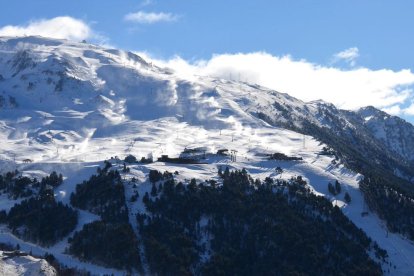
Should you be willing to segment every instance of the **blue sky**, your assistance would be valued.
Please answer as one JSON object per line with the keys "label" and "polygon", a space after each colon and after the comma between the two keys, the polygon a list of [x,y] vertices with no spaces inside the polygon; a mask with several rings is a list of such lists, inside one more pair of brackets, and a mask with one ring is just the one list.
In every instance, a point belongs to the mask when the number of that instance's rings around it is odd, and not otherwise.
{"label": "blue sky", "polygon": [[[78,34],[68,37],[74,39],[83,37],[88,40],[138,52],[144,52],[152,58],[180,70],[193,69],[215,75],[231,75],[227,70],[235,70],[234,75],[242,74],[247,81],[254,81],[308,100],[318,97],[335,103],[345,108],[353,108],[371,103],[369,98],[374,97],[372,104],[387,111],[413,121],[414,109],[413,93],[414,75],[414,16],[414,1],[352,0],[319,0],[279,1],[273,0],[237,1],[145,0],[141,1],[125,0],[77,0],[67,1],[45,0],[16,0],[3,3],[0,13],[0,36],[7,26],[24,29],[28,34],[32,34],[29,28],[33,22],[67,16],[79,21],[90,29],[87,34]],[[378,84],[365,88],[373,90],[365,96],[366,101],[346,103],[346,96],[335,102],[337,97],[327,92],[317,94],[321,90],[333,90],[329,87],[320,87],[313,81],[305,79],[309,74],[319,80],[324,79],[323,71],[335,70],[328,75],[339,79],[338,86],[346,87],[338,93],[345,94],[347,90],[360,90],[353,97],[362,92],[363,85],[382,79]],[[264,80],[255,76],[261,73],[260,68],[282,72],[289,72],[281,66],[288,66],[293,72],[303,70],[303,75],[296,76],[299,80],[304,79],[311,92],[295,93],[294,89],[298,90],[305,89],[286,82],[291,76],[284,77],[285,84],[277,86],[277,81]],[[241,72],[224,64],[216,65],[227,57],[227,62],[238,64],[245,70]],[[358,79],[353,86],[348,86],[349,81]],[[252,73],[248,69],[255,66],[256,70]],[[231,54],[221,59],[216,56]],[[305,66],[312,67],[306,72]],[[261,59],[263,63],[254,62]]]}

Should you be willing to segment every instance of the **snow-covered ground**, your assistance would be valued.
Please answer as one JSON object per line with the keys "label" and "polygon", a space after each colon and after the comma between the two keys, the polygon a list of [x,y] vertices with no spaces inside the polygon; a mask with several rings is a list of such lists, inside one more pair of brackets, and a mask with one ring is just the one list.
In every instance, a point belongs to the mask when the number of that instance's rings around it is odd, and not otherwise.
{"label": "snow-covered ground", "polygon": [[[293,176],[302,175],[317,193],[325,195],[335,204],[339,205],[347,216],[383,248],[387,250],[394,268],[390,269],[390,275],[414,275],[414,244],[399,235],[388,233],[380,219],[373,212],[363,217],[361,213],[368,211],[358,186],[361,176],[341,166],[332,164],[332,157],[319,155],[324,145],[309,136],[271,126],[254,116],[261,109],[274,103],[287,104],[293,108],[303,108],[303,103],[287,95],[268,90],[254,85],[194,76],[185,80],[165,69],[159,68],[130,53],[60,40],[52,40],[36,37],[21,38],[0,38],[0,93],[6,101],[0,108],[0,173],[16,169],[27,175],[40,178],[54,170],[64,175],[64,183],[56,191],[56,198],[67,204],[76,184],[89,178],[105,160],[117,156],[121,159],[131,153],[139,159],[151,155],[156,158],[162,155],[177,157],[184,149],[204,147],[207,153],[205,164],[175,164],[160,162],[144,165],[130,165],[131,172],[124,175],[128,201],[135,191],[139,192],[140,198],[136,203],[128,202],[131,218],[138,212],[146,212],[141,198],[151,187],[146,179],[149,169],[180,173],[176,177],[180,180],[195,178],[200,180],[217,179],[218,168],[245,169],[255,178],[263,179],[269,176],[287,179]],[[41,255],[49,251],[62,263],[102,274],[122,274],[122,272],[85,263],[65,254],[64,250],[67,245],[67,238],[51,248],[44,248],[22,241],[10,234],[7,228],[1,227],[0,242],[19,243],[22,249]],[[264,155],[276,152],[302,157],[302,161],[283,161],[267,160]],[[334,198],[328,192],[328,183],[336,180],[342,184],[342,193]],[[77,229],[98,218],[87,212],[81,212]],[[236,161],[232,161],[229,157],[214,155],[220,149],[234,150]],[[0,199],[1,209],[8,209],[14,204],[3,195]],[[343,199],[346,190],[353,200],[347,205]],[[278,166],[284,170],[280,175],[274,170]],[[18,105],[14,106],[10,97],[14,97]],[[136,187],[130,180],[135,177]]]}
{"label": "snow-covered ground", "polygon": [[22,276],[20,275],[29,276],[53,276],[57,275],[56,270],[51,266],[46,261],[42,259],[38,259],[30,256],[9,256],[13,252],[8,252],[0,251],[0,275],[9,276]]}

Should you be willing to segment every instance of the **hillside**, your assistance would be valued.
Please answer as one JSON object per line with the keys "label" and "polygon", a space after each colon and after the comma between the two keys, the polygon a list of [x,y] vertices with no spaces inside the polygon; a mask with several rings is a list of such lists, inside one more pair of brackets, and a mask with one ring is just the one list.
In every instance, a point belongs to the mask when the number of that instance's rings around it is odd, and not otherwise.
{"label": "hillside", "polygon": [[[130,52],[105,48],[89,44],[34,37],[11,38],[3,37],[0,41],[0,143],[1,174],[17,169],[24,176],[41,179],[54,171],[63,174],[63,183],[53,189],[55,201],[70,205],[80,213],[74,230],[60,241],[49,247],[36,245],[33,251],[40,255],[50,251],[63,264],[75,266],[98,273],[121,273],[119,268],[106,268],[101,264],[93,264],[70,255],[65,251],[74,235],[103,215],[96,209],[71,203],[70,195],[76,191],[76,185],[88,179],[109,159],[114,169],[123,170],[123,159],[129,155],[156,159],[164,154],[176,159],[184,150],[202,148],[196,157],[206,157],[195,164],[161,162],[128,164],[129,171],[121,174],[125,198],[129,199],[138,191],[139,197],[136,202],[126,202],[129,222],[138,239],[136,214],[148,212],[142,199],[146,192],[150,193],[152,186],[148,179],[149,170],[177,172],[176,179],[186,184],[193,178],[200,182],[212,180],[221,181],[218,175],[219,167],[239,170],[246,169],[253,179],[264,181],[267,177],[287,181],[301,175],[315,195],[322,195],[336,206],[359,228],[388,253],[390,264],[382,263],[383,272],[395,275],[409,275],[414,273],[414,245],[406,237],[407,233],[390,233],[379,210],[381,220],[365,200],[359,184],[363,177],[381,171],[380,175],[410,196],[413,173],[412,135],[414,128],[411,124],[370,107],[355,112],[341,110],[330,104],[320,101],[306,103],[293,97],[252,84],[198,76],[187,79],[180,78],[171,69],[159,67]],[[27,251],[34,245],[13,233],[4,225],[0,234],[0,241],[18,243]],[[22,198],[12,199],[4,192],[0,197],[1,208],[9,212],[13,205],[21,202]],[[342,192],[335,195],[328,192],[328,183],[341,182]],[[145,271],[145,257],[141,247],[140,256]],[[229,155],[220,155],[216,152],[227,148]],[[350,203],[343,200],[346,192],[352,197]],[[278,159],[268,158],[277,153]],[[283,161],[280,156],[292,157]]]}

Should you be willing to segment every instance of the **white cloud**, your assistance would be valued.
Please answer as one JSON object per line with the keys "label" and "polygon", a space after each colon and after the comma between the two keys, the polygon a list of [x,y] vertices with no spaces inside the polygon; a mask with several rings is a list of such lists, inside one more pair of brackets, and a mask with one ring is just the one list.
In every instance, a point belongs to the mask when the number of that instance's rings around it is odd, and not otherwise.
{"label": "white cloud", "polygon": [[388,107],[382,109],[382,111],[383,111],[389,114],[394,115],[399,115],[403,113],[403,111],[400,107],[399,105],[396,105]]}
{"label": "white cloud", "polygon": [[37,35],[47,37],[62,39],[67,39],[71,40],[78,41],[85,39],[94,38],[103,38],[96,35],[92,30],[88,24],[81,20],[67,16],[54,17],[56,18],[46,19],[34,20],[25,25],[8,25],[0,28],[0,36],[14,36]]}
{"label": "white cloud", "polygon": [[339,61],[343,61],[347,63],[351,66],[355,66],[356,65],[356,61],[359,56],[359,49],[356,47],[352,47],[338,53],[334,54],[333,59],[333,63],[335,63]]}
{"label": "white cloud", "polygon": [[151,12],[137,11],[139,12],[126,14],[123,20],[144,24],[151,24],[161,22],[170,22],[178,20],[178,16],[171,13],[166,13],[162,12],[158,13]]}
{"label": "white cloud", "polygon": [[154,3],[154,0],[143,0],[140,4],[141,7],[143,7],[151,5]]}
{"label": "white cloud", "polygon": [[414,103],[410,103],[412,104],[408,107],[403,109],[402,112],[403,113],[410,116],[414,116]]}
{"label": "white cloud", "polygon": [[[296,60],[289,56],[278,57],[262,52],[244,54],[227,54],[215,55],[209,60],[200,60],[190,63],[177,56],[167,61],[159,60],[153,60],[161,66],[171,67],[176,70],[177,74],[187,77],[194,75],[202,75],[237,80],[245,81],[262,85],[278,91],[287,93],[302,100],[307,101],[322,99],[335,104],[340,108],[349,109],[355,109],[365,106],[371,105],[381,108],[407,105],[407,101],[413,98],[413,92],[410,88],[414,85],[414,74],[409,70],[392,71],[387,69],[373,70],[366,68],[359,68],[346,70],[314,64],[304,60]],[[394,107],[392,111],[401,112]]]}

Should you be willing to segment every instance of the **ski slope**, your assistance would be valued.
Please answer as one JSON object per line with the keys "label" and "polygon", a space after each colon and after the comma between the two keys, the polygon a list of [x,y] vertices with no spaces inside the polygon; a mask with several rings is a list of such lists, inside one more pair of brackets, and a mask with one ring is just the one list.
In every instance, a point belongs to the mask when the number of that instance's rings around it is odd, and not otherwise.
{"label": "ski slope", "polygon": [[[264,179],[268,176],[287,179],[301,174],[316,193],[324,195],[341,208],[345,214],[383,248],[388,251],[392,267],[383,266],[384,271],[392,275],[414,275],[414,244],[399,235],[388,233],[382,221],[370,211],[366,217],[360,214],[368,211],[357,183],[363,176],[355,173],[342,166],[332,164],[333,157],[319,154],[324,146],[313,138],[285,129],[272,126],[257,118],[257,114],[276,102],[289,107],[292,113],[298,116],[311,116],[319,103],[308,104],[284,94],[251,84],[197,76],[183,79],[167,68],[160,68],[132,53],[62,40],[55,40],[38,37],[19,38],[0,38],[0,94],[5,100],[0,109],[0,151],[1,173],[17,169],[25,175],[40,178],[53,171],[64,174],[64,183],[56,190],[56,198],[66,204],[76,185],[93,174],[103,161],[116,156],[121,159],[130,154],[140,158],[152,155],[155,159],[163,155],[177,158],[184,149],[205,147],[207,154],[203,164],[173,164],[161,162],[130,165],[130,173],[123,175],[128,199],[137,190],[141,196],[137,202],[128,204],[131,218],[138,212],[146,212],[141,197],[152,188],[146,179],[150,168],[161,171],[178,172],[177,179],[185,182],[193,178],[202,181],[217,178],[218,168],[245,169],[255,178]],[[64,253],[68,237],[51,248],[43,248],[20,240],[12,235],[6,227],[1,227],[0,242],[19,243],[22,249],[38,254],[51,253],[64,264],[100,274],[122,275],[122,272],[82,262]],[[277,152],[302,157],[303,161],[284,161],[266,160],[265,155]],[[336,180],[342,184],[342,193],[333,198],[328,192],[328,183]],[[99,218],[87,212],[81,212],[78,231],[83,225]],[[236,150],[236,161],[214,154],[220,149]],[[16,202],[0,195],[0,206],[8,211]],[[345,190],[351,195],[352,203],[346,204],[343,200]],[[138,179],[136,188],[129,181],[133,178]],[[278,175],[274,169],[279,166],[284,172]],[[123,166],[113,159],[114,166]],[[10,98],[15,98],[16,106]]]}

